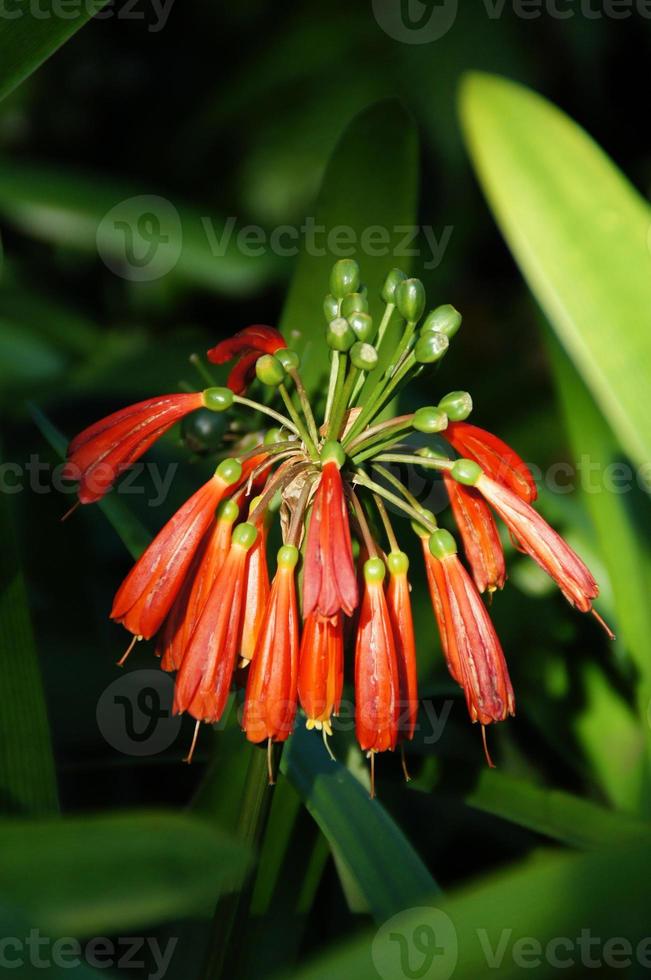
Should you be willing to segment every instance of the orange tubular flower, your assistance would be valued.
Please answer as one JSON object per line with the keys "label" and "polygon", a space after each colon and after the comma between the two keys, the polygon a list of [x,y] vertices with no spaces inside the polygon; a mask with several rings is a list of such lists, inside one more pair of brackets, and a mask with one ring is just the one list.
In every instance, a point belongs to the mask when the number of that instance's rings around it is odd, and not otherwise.
{"label": "orange tubular flower", "polygon": [[255,377],[255,365],[259,357],[264,354],[274,354],[279,350],[287,346],[281,334],[272,327],[263,325],[251,325],[241,330],[231,337],[221,342],[207,352],[208,359],[215,364],[223,364],[238,357],[238,361],[231,371],[227,381],[228,386],[235,394],[242,395]]}
{"label": "orange tubular flower", "polygon": [[[258,537],[250,552],[247,568],[246,597],[243,617],[241,651],[242,667],[246,666],[253,658],[264,617],[270,591],[270,584],[267,563],[266,550],[269,524],[267,513],[257,525]],[[252,510],[255,506],[258,500],[254,499],[251,504]]]}
{"label": "orange tubular flower", "polygon": [[337,443],[326,443],[322,455],[322,477],[315,496],[307,539],[304,576],[303,615],[305,619],[315,612],[324,617],[331,617],[342,611],[350,617],[358,603],[358,587],[353,557],[347,507],[340,472],[343,459],[341,448]]}
{"label": "orange tubular flower", "polygon": [[297,706],[297,694],[299,639],[299,621],[295,581],[295,569],[298,559],[298,549],[292,545],[283,545],[278,552],[277,570],[273,580],[265,617],[249,672],[242,723],[242,727],[250,741],[257,743],[266,739],[284,742],[292,732]]}
{"label": "orange tubular flower", "polygon": [[367,560],[364,567],[365,587],[361,606],[355,653],[356,734],[361,749],[371,753],[394,749],[397,741],[400,688],[400,682],[395,644],[389,611],[384,591],[385,564],[380,558],[374,557]]}
{"label": "orange tubular flower", "polygon": [[451,675],[463,688],[469,713],[473,722],[479,722],[483,725],[502,720],[515,713],[515,702],[507,667],[500,643],[485,606],[470,577],[458,558],[454,540],[447,530],[436,530],[428,539],[422,539],[432,601],[439,628],[444,652]]}
{"label": "orange tubular flower", "polygon": [[213,477],[190,498],[159,533],[135,565],[116,594],[110,617],[121,623],[137,637],[150,638],[160,629],[182,587],[186,575],[203,537],[214,518],[215,510],[227,490],[242,478],[242,465],[236,460],[228,459],[221,462]]}
{"label": "orange tubular flower", "polygon": [[204,405],[203,392],[168,395],[146,400],[114,413],[85,429],[70,442],[65,465],[62,474],[64,479],[79,481],[78,497],[82,504],[94,503],[107,493],[121,474],[142,456],[151,445],[180,419]]}
{"label": "orange tubular flower", "polygon": [[450,422],[444,434],[446,439],[461,456],[473,460],[479,464],[488,476],[500,483],[507,486],[522,499],[532,504],[537,498],[537,488],[532,474],[528,467],[515,451],[495,435],[478,427],[465,422]]}
{"label": "orange tubular flower", "polygon": [[202,614],[189,642],[175,684],[174,707],[175,714],[187,711],[198,720],[214,723],[220,719],[228,698],[241,636],[241,625],[248,554],[257,537],[257,531],[253,524],[245,523],[235,528],[232,534],[230,549],[219,573],[213,584]]}
{"label": "orange tubular flower", "polygon": [[497,512],[523,550],[533,558],[555,581],[570,604],[584,612],[592,611],[592,601],[599,595],[599,589],[592,575],[584,563],[556,531],[528,504],[509,489],[484,474],[479,474],[476,483],[477,489]]}
{"label": "orange tubular flower", "polygon": [[465,553],[478,589],[482,593],[487,590],[491,592],[504,587],[506,576],[504,553],[495,521],[488,506],[476,490],[458,483],[450,474],[444,472],[443,477],[455,521],[459,529],[464,546]]}
{"label": "orange tubular flower", "polygon": [[342,693],[344,672],[343,655],[343,618],[341,614],[328,619],[313,613],[305,620],[299,660],[298,693],[300,703],[307,717],[307,728],[322,730],[328,735],[332,734],[331,717],[338,714]]}
{"label": "orange tubular flower", "polygon": [[392,625],[397,657],[399,684],[399,734],[402,739],[409,740],[413,738],[418,713],[417,670],[415,642],[409,584],[407,576],[410,561],[404,552],[393,551],[386,557],[390,576],[386,597]]}
{"label": "orange tubular flower", "polygon": [[194,558],[192,567],[165,623],[156,650],[161,659],[161,667],[167,671],[179,670],[193,631],[202,613],[212,586],[229,551],[233,525],[239,514],[239,509],[233,498],[221,502],[213,525],[206,534]]}

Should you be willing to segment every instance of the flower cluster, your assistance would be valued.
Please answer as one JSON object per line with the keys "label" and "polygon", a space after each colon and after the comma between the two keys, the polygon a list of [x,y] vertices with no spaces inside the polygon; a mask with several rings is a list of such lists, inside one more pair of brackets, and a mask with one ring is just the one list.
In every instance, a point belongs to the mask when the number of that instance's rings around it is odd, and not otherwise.
{"label": "flower cluster", "polygon": [[[524,461],[496,436],[467,422],[473,404],[467,392],[451,392],[434,405],[389,418],[386,409],[403,387],[442,358],[461,323],[461,315],[449,304],[426,313],[423,285],[394,268],[382,288],[383,315],[376,325],[354,260],[342,260],[334,266],[324,307],[331,361],[326,397],[311,402],[301,380],[299,357],[272,326],[249,326],[210,350],[207,358],[216,365],[235,360],[226,386],[150,399],[111,415],[82,432],[70,444],[65,476],[78,481],[80,503],[96,501],[171,425],[197,411],[221,413],[237,408],[271,419],[275,425],[219,463],[213,475],[166,524],[134,566],[116,594],[111,614],[136,640],[154,638],[163,669],[176,672],[174,708],[206,723],[219,722],[234,684],[246,686],[241,727],[252,742],[286,741],[293,729],[300,704],[308,727],[329,735],[342,698],[347,645],[354,649],[356,735],[370,758],[414,736],[418,707],[417,671],[407,555],[400,547],[387,508],[407,518],[420,540],[431,599],[449,672],[463,690],[471,719],[483,727],[515,713],[515,699],[502,649],[481,594],[503,588],[507,574],[495,515],[504,522],[515,542],[553,578],[571,605],[589,612],[599,589],[585,564],[533,508],[537,487]],[[459,557],[456,541],[413,496],[391,463],[443,478],[467,562]],[[244,395],[254,380],[279,392],[281,412]],[[268,568],[268,537],[277,516],[282,532],[272,577]],[[413,432],[421,433],[419,449],[408,440]]]}

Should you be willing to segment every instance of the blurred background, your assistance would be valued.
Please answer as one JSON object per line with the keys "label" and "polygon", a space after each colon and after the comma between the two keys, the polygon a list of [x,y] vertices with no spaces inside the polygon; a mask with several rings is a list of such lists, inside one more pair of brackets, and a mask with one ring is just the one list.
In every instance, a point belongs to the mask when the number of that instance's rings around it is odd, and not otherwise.
{"label": "blurred background", "polygon": [[[130,17],[111,7],[76,35],[0,105],[0,222],[3,256],[0,290],[0,387],[3,458],[23,468],[32,461],[29,491],[10,495],[43,679],[62,807],[67,814],[138,807],[186,807],[199,790],[212,752],[241,751],[233,719],[222,733],[203,733],[193,766],[181,765],[193,726],[168,721],[141,755],[100,700],[118,677],[157,667],[151,645],[141,645],[121,676],[115,669],[125,635],[107,619],[114,590],[131,563],[123,544],[96,507],[59,522],[73,498],[51,491],[48,471],[39,478],[34,462],[58,460],[33,419],[34,405],[67,437],[121,405],[200,380],[187,358],[251,322],[277,324],[296,259],[263,245],[254,256],[238,246],[237,231],[252,225],[269,235],[281,226],[298,227],[311,213],[328,158],[344,128],[365,106],[396,96],[415,121],[420,140],[418,224],[430,228],[441,248],[420,233],[411,269],[424,280],[431,305],[451,301],[464,315],[464,325],[437,377],[437,392],[460,388],[473,392],[475,422],[500,434],[541,471],[575,459],[550,365],[550,336],[482,196],[464,147],[456,108],[459,80],[468,69],[493,71],[533,87],[583,125],[646,196],[651,186],[651,150],[636,96],[648,90],[651,21],[635,13],[624,19],[595,15],[596,6],[566,3],[573,16],[518,17],[511,4],[460,4],[448,29],[428,44],[393,36],[381,3],[297,2],[277,5],[251,0],[228,6],[187,0],[160,10],[141,0]],[[507,774],[628,810],[639,805],[638,774],[625,753],[638,751],[632,713],[633,672],[622,643],[610,648],[592,619],[574,614],[540,572],[510,549],[510,582],[491,609],[511,667],[519,715],[490,736],[493,750]],[[409,758],[414,782],[405,788],[398,759],[380,760],[380,799],[440,885],[450,890],[549,845],[543,836],[464,803],[485,765],[480,741],[444,668],[423,581],[414,590],[422,695],[446,721],[436,742],[417,742]],[[257,954],[242,958],[232,975],[288,970],[366,927],[370,919],[309,812],[294,812],[289,852],[316,864],[297,908],[295,875],[274,880],[273,901],[257,896],[260,914],[248,923]],[[183,255],[154,278],[125,271],[114,242],[102,232],[112,211],[140,194],[163,198],[184,223]],[[174,431],[150,457],[164,468],[182,462],[162,503],[146,473],[126,503],[148,529],[155,532],[201,481],[211,465]],[[581,552],[605,586],[602,612],[613,613],[612,594],[581,492],[567,492],[565,469],[557,478],[564,492],[541,488],[541,509]],[[175,923],[183,945],[166,976],[197,976],[206,942],[207,921],[197,918]],[[146,717],[170,706],[165,677],[142,709]],[[314,297],[314,330],[320,330],[326,281]],[[409,396],[427,404],[429,382]]]}

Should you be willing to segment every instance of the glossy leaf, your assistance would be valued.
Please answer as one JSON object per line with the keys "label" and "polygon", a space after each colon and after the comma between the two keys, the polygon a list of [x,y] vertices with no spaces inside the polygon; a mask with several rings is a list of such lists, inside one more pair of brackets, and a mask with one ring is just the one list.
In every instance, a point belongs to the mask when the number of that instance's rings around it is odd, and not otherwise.
{"label": "glossy leaf", "polygon": [[557,108],[528,89],[495,76],[474,73],[467,78],[461,92],[461,114],[468,146],[482,185],[502,231],[531,288],[563,344],[628,455],[642,464],[651,458],[651,387],[643,367],[651,365],[651,208],[583,130]]}
{"label": "glossy leaf", "polygon": [[0,873],[0,902],[12,902],[29,914],[30,921],[53,934],[91,935],[156,923],[197,913],[209,914],[220,889],[228,882],[241,881],[249,861],[249,852],[243,845],[196,818],[162,811],[129,813],[26,822],[0,821],[0,844],[4,856]]}
{"label": "glossy leaf", "polygon": [[379,921],[427,896],[436,895],[438,886],[409,842],[378,800],[370,799],[368,791],[341,763],[330,759],[317,735],[299,724],[283,754],[281,767],[298,792],[341,862],[345,864],[375,918]]}

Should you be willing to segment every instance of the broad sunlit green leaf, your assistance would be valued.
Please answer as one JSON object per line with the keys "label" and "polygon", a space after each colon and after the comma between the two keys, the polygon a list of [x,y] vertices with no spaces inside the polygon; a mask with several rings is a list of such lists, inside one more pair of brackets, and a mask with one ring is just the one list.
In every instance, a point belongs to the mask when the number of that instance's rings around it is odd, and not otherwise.
{"label": "broad sunlit green leaf", "polygon": [[496,76],[474,73],[467,78],[461,92],[461,115],[470,153],[491,206],[510,247],[534,293],[626,452],[639,463],[651,460],[651,388],[643,368],[651,366],[651,208],[585,132],[557,108],[533,92]]}
{"label": "broad sunlit green leaf", "polygon": [[248,848],[197,818],[166,812],[140,812],[28,822],[0,821],[0,846],[4,857],[0,871],[0,902],[12,902],[28,912],[32,922],[54,934],[91,935],[160,922],[193,914],[209,914],[219,889],[243,876],[249,862]]}

